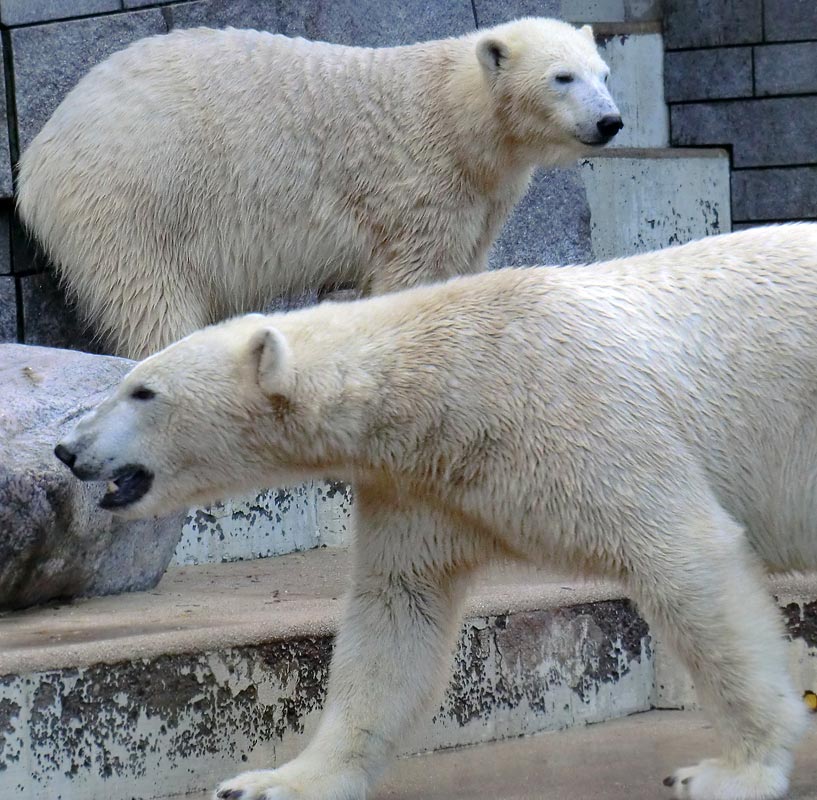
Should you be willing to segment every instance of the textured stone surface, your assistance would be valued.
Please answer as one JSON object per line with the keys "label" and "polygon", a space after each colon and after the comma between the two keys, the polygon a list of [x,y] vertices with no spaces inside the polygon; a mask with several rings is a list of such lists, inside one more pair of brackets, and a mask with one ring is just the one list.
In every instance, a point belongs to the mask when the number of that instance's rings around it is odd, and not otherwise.
{"label": "textured stone surface", "polygon": [[528,192],[510,217],[489,255],[491,268],[540,264],[560,264],[585,262],[591,259],[590,226],[590,212],[584,187],[577,168],[538,170]]}
{"label": "textured stone surface", "polygon": [[732,173],[732,213],[735,220],[760,220],[817,219],[817,165],[782,169],[737,170]]}
{"label": "textured stone surface", "polygon": [[751,97],[753,93],[752,72],[752,47],[731,47],[673,52],[666,52],[664,71],[666,76],[665,89],[667,102],[730,98]]}
{"label": "textured stone surface", "polygon": [[199,0],[193,3],[170,6],[167,10],[172,27],[191,27],[196,25],[254,27],[290,35],[351,45],[368,46],[389,46],[462,34],[474,28],[474,19],[470,0],[447,0],[443,2],[427,2],[423,0],[315,0],[303,0],[297,3],[260,3],[255,0]]}
{"label": "textured stone surface", "polygon": [[170,561],[181,531],[181,515],[157,521],[124,522],[96,506],[105,486],[80,483],[53,455],[54,444],[75,424],[78,417],[99,402],[132,366],[125,360],[12,344],[0,345],[0,378],[4,401],[0,413],[0,608],[18,608],[54,599],[154,587]]}
{"label": "textured stone surface", "polygon": [[[805,42],[780,45],[770,45],[762,46],[754,48],[756,92],[759,95],[817,93],[817,42]],[[813,7],[813,13],[817,17],[817,7]]]}
{"label": "textured stone surface", "polygon": [[714,151],[635,151],[631,157],[624,152],[583,161],[581,168],[591,212],[591,234],[594,259],[604,260],[657,249],[730,230],[729,163],[725,153]]}
{"label": "textured stone surface", "polygon": [[573,22],[634,22],[655,21],[661,19],[661,0],[473,0],[479,25],[483,27],[523,16],[546,16],[555,17]]}
{"label": "textured stone surface", "polygon": [[[667,49],[752,43],[762,41],[763,35],[762,0],[665,0],[664,13],[664,39]],[[777,8],[776,0],[766,6]]]}
{"label": "textured stone surface", "polygon": [[174,564],[188,565],[246,560],[285,554],[317,547],[325,544],[336,546],[347,542],[351,522],[351,489],[344,484],[311,482],[302,485],[271,490],[245,498],[233,498],[210,507],[192,509],[187,515],[174,557]]}
{"label": "textured stone surface", "polygon": [[676,105],[671,108],[672,143],[676,145],[731,145],[734,168],[811,163],[815,157],[814,143],[817,139],[817,96],[804,96],[795,98],[773,98]]}
{"label": "textured stone surface", "polygon": [[27,146],[68,92],[89,69],[117,50],[136,40],[152,34],[166,33],[167,28],[160,9],[151,9],[138,12],[110,15],[18,28],[11,31],[20,147],[22,151]]}
{"label": "textured stone surface", "polygon": [[[20,800],[59,797],[154,798],[176,792],[203,791],[239,769],[269,768],[294,756],[313,732],[323,703],[332,639],[327,635],[274,641],[216,652],[127,660],[118,664],[8,676],[0,681],[1,760],[9,765],[2,778]],[[572,726],[626,715],[649,708],[652,686],[652,656],[648,628],[625,600],[547,610],[468,619],[462,630],[446,697],[435,714],[425,714],[416,731],[399,744],[401,752],[417,752]]]}
{"label": "textured stone surface", "polygon": [[48,271],[19,277],[21,287],[23,319],[25,331],[25,340],[27,344],[81,350],[87,352],[101,352],[101,344],[95,341],[91,331],[83,324],[74,308],[67,300],[54,275]]}
{"label": "textured stone surface", "polygon": [[121,0],[0,0],[0,23],[9,26],[95,14],[118,10],[122,8]]}
{"label": "textured stone surface", "polygon": [[765,37],[767,41],[787,40],[817,39],[817,17],[814,0],[766,0],[765,7]]}
{"label": "textured stone surface", "polygon": [[0,342],[16,342],[17,338],[17,316],[15,279],[11,276],[0,276]]}

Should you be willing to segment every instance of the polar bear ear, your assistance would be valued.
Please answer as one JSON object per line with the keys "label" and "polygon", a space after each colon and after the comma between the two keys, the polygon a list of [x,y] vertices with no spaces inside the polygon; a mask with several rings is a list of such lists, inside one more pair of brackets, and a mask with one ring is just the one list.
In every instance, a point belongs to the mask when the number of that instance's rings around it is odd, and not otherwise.
{"label": "polar bear ear", "polygon": [[507,43],[503,41],[494,34],[487,34],[478,40],[476,47],[477,58],[485,71],[491,76],[495,76],[505,66],[510,55],[510,49]]}
{"label": "polar bear ear", "polygon": [[252,335],[249,349],[256,371],[256,378],[259,386],[266,395],[285,395],[290,391],[292,375],[291,352],[286,338],[279,330],[272,326],[267,326],[257,331]]}
{"label": "polar bear ear", "polygon": [[592,26],[588,24],[586,24],[579,29],[585,36],[589,38],[591,42],[595,44],[595,37]]}

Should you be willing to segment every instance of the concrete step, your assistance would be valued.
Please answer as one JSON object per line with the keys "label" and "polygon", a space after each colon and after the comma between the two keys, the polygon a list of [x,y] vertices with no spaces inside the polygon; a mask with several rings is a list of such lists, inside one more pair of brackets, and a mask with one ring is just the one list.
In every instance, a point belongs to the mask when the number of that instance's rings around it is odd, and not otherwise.
{"label": "concrete step", "polygon": [[[678,711],[650,711],[621,719],[555,733],[547,733],[503,742],[399,759],[387,773],[372,800],[659,800],[671,795],[662,785],[662,780],[678,767],[692,764],[718,751],[718,743],[711,727],[700,714]],[[817,729],[813,729],[798,752],[789,800],[817,800],[814,776],[817,772]],[[172,800],[211,800],[210,793],[202,793]]]}
{"label": "concrete step", "polygon": [[[339,620],[348,566],[344,550],[323,549],[273,559],[172,569],[156,590],[0,615],[0,766],[0,784],[22,800],[145,800],[207,789],[239,769],[263,768],[296,755],[314,729],[323,699],[333,633]],[[656,683],[659,646],[616,583],[579,581],[546,571],[505,567],[486,573],[469,602],[444,701],[404,743],[404,754],[476,744],[622,717],[669,702],[673,697]],[[817,582],[781,583],[792,639],[792,658],[803,690],[817,686],[817,643],[809,637],[817,621]],[[663,675],[682,680],[667,655]]]}

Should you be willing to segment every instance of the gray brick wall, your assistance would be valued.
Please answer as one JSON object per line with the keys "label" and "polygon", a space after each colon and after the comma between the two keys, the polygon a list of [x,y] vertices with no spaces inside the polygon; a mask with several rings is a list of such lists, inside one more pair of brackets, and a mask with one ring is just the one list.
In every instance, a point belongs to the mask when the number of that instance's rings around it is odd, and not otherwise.
{"label": "gray brick wall", "polygon": [[736,227],[785,220],[817,219],[817,3],[813,0],[664,0],[665,94],[670,107],[671,143],[677,146],[725,146],[731,153],[732,218]]}

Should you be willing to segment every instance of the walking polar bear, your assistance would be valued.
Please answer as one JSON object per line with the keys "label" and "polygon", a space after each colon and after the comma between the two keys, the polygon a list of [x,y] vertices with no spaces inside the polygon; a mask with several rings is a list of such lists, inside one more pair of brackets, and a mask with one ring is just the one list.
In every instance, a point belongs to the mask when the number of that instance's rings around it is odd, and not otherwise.
{"label": "walking polar bear", "polygon": [[609,69],[599,57],[589,25],[579,29],[555,20],[527,18],[457,38],[384,49],[353,48],[245,30],[190,30],[144,39],[96,66],[65,99],[19,161],[19,213],[59,269],[68,291],[115,352],[140,358],[202,326],[236,313],[259,309],[281,294],[351,283],[371,295],[485,268],[489,246],[527,187],[534,166],[567,163],[590,146],[606,144],[623,125],[606,85]]}
{"label": "walking polar bear", "polygon": [[779,612],[764,588],[761,562],[771,571],[817,567],[817,223],[755,229],[588,267],[506,269],[346,304],[329,303],[287,314],[246,316],[197,332],[137,365],[117,389],[55,451],[82,480],[111,480],[101,505],[132,517],[159,514],[262,486],[327,476],[352,482],[357,497],[353,585],[333,656],[326,706],[318,732],[301,755],[278,769],[245,773],[222,784],[215,797],[236,800],[362,800],[413,720],[433,702],[448,667],[464,592],[475,570],[499,556],[617,576],[682,657],[723,738],[725,755],[679,770],[667,781],[677,798],[700,800],[768,800],[785,796],[794,748],[804,728],[806,711],[788,673]]}

